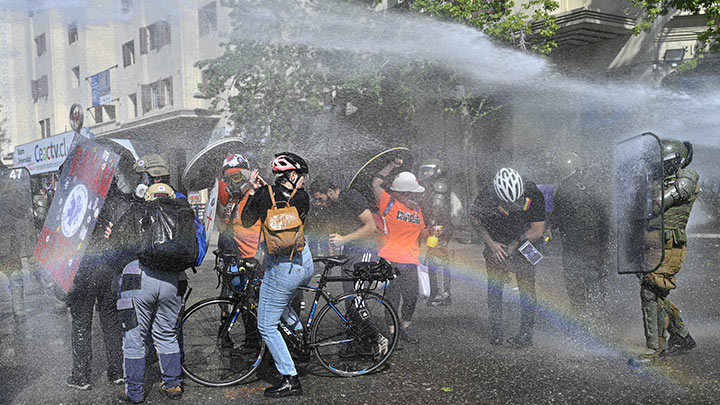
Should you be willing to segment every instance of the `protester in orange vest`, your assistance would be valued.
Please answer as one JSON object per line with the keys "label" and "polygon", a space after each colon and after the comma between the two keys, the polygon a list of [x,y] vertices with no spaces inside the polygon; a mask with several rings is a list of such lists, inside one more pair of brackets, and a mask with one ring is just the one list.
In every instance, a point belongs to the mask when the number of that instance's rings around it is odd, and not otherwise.
{"label": "protester in orange vest", "polygon": [[[411,322],[418,297],[418,281],[417,268],[420,252],[419,239],[421,235],[426,236],[425,225],[420,207],[418,203],[420,195],[424,191],[424,187],[420,186],[415,176],[409,172],[401,172],[394,178],[390,187],[391,193],[386,192],[382,185],[392,170],[402,165],[402,159],[396,159],[378,172],[372,180],[372,187],[379,211],[382,216],[385,235],[381,238],[378,255],[393,264],[400,276],[391,282],[386,292],[388,300],[395,308],[400,310],[401,321],[400,337],[410,343],[418,343],[418,339],[410,329]],[[399,306],[402,299],[402,307]]]}

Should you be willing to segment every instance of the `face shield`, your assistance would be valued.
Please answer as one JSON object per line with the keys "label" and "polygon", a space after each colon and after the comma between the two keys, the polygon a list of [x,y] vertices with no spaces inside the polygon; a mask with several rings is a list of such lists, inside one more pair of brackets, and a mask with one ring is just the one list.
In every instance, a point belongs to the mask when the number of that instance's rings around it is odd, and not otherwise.
{"label": "face shield", "polygon": [[424,164],[426,165],[421,165],[419,169],[419,179],[422,181],[426,180],[436,175],[438,166],[434,164]]}

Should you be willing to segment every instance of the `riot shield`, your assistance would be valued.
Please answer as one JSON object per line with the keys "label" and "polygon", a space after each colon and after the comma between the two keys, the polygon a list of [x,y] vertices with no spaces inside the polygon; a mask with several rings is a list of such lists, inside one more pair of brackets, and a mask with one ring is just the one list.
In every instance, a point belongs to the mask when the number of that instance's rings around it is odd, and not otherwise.
{"label": "riot shield", "polygon": [[20,259],[32,255],[36,241],[33,220],[31,184],[29,171],[25,168],[5,168],[3,165],[0,169],[0,230],[0,257]]}
{"label": "riot shield", "polygon": [[246,148],[245,144],[240,140],[236,138],[226,138],[213,143],[205,148],[193,157],[184,171],[181,180],[184,187],[189,191],[196,191],[211,188],[222,167],[224,159],[231,154],[245,152]]}
{"label": "riot shield", "polygon": [[214,224],[218,199],[219,185],[219,181],[215,179],[212,187],[208,193],[208,200],[205,207],[203,224],[208,235],[207,240],[209,242],[209,235],[212,230]]}
{"label": "riot shield", "polygon": [[94,142],[81,136],[76,136],[72,143],[72,147],[63,167],[47,217],[40,237],[34,255],[56,281],[63,291],[68,292],[71,287],[79,265],[83,257],[99,215],[112,182],[115,171],[119,162],[119,156]]}
{"label": "riot shield", "polygon": [[411,171],[413,160],[412,152],[407,147],[396,147],[384,151],[376,155],[363,165],[356,173],[350,181],[347,188],[353,188],[359,191],[367,200],[372,208],[376,206],[371,184],[373,176],[394,159],[398,158],[403,160],[403,166],[394,170],[387,177],[389,180],[385,183],[385,187],[389,185],[396,174],[403,171]]}
{"label": "riot shield", "polygon": [[134,171],[134,164],[136,159],[132,152],[124,146],[114,140],[107,138],[96,138],[94,141],[118,155],[120,159],[115,174],[118,189],[125,194],[134,194],[136,185],[140,183],[140,175]]}
{"label": "riot shield", "polygon": [[617,245],[617,270],[619,274],[652,272],[662,264],[664,258],[663,217],[662,203],[663,195],[662,189],[663,179],[661,142],[652,132],[640,135],[618,142],[615,149],[615,157],[616,169],[614,183],[614,198],[616,213]]}

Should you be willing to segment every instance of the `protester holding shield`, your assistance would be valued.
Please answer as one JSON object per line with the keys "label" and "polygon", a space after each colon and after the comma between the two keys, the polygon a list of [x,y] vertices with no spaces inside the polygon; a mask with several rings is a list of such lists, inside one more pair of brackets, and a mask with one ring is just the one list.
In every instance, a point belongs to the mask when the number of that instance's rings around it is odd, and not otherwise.
{"label": "protester holding shield", "polygon": [[123,384],[122,359],[122,333],[116,309],[117,295],[117,286],[115,279],[117,271],[114,252],[108,240],[104,235],[106,228],[110,223],[117,222],[130,206],[128,199],[117,187],[115,181],[113,181],[93,232],[87,249],[66,300],[70,309],[72,320],[72,339],[73,367],[72,375],[66,381],[67,386],[83,390],[90,388],[90,376],[92,360],[92,330],[93,308],[97,307],[103,331],[107,363],[107,380],[113,383]]}
{"label": "protester holding shield", "polygon": [[400,309],[402,322],[399,336],[409,343],[418,343],[419,339],[415,335],[410,328],[418,297],[418,281],[417,268],[420,252],[419,239],[425,228],[422,212],[419,203],[420,193],[424,192],[424,187],[420,186],[415,176],[409,172],[400,172],[392,181],[389,194],[382,186],[392,170],[401,167],[403,163],[402,159],[395,159],[374,175],[371,182],[372,190],[382,218],[384,227],[384,234],[381,239],[378,256],[392,263],[399,273],[399,277],[391,282],[386,292],[388,300],[396,309]]}

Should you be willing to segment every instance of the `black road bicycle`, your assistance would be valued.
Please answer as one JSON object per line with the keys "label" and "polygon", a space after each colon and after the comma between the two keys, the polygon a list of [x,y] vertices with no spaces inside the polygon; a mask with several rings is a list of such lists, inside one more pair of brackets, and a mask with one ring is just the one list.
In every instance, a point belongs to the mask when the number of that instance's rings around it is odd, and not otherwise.
{"label": "black road bicycle", "polygon": [[[317,286],[301,286],[300,290],[314,292],[314,298],[301,333],[293,331],[282,319],[279,328],[292,354],[302,361],[313,354],[326,369],[339,376],[348,377],[358,376],[375,371],[389,360],[398,342],[399,319],[395,310],[382,296],[372,291],[378,284],[395,277],[391,264],[382,260],[378,263],[369,262],[355,264],[352,276],[329,276],[330,269],[346,264],[348,259],[344,256],[313,257],[314,262],[324,263]],[[207,386],[222,387],[243,382],[258,369],[267,351],[265,345],[257,335],[256,306],[261,279],[258,275],[259,263],[254,259],[244,259],[215,251],[216,265],[221,281],[231,287],[232,296],[210,298],[199,301],[187,309],[183,318],[184,343],[183,372],[194,381]],[[363,287],[335,296],[325,290],[329,282],[350,282]],[[321,298],[326,304],[317,310]]]}

